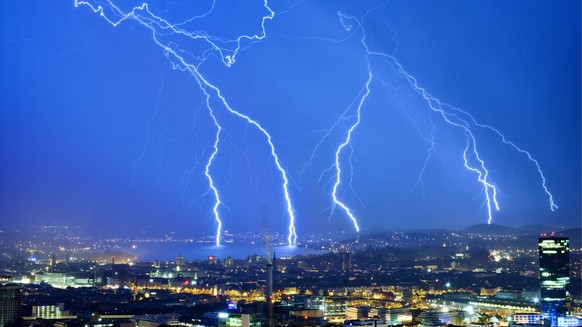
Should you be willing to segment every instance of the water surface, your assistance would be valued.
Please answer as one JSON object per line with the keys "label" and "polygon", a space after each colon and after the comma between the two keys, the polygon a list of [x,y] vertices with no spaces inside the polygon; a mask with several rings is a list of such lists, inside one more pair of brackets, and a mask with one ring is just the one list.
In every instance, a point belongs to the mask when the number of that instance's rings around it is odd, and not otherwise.
{"label": "water surface", "polygon": [[[245,244],[227,244],[218,246],[183,242],[165,242],[163,243],[138,243],[135,248],[125,249],[122,251],[137,257],[136,261],[169,260],[175,260],[178,255],[183,255],[185,260],[202,260],[206,259],[210,256],[215,256],[221,260],[227,257],[231,257],[235,259],[244,259],[251,255],[267,256],[267,252],[264,246]],[[323,251],[294,246],[284,245],[286,246],[273,246],[272,250],[277,257],[292,257],[298,255],[323,254]]]}

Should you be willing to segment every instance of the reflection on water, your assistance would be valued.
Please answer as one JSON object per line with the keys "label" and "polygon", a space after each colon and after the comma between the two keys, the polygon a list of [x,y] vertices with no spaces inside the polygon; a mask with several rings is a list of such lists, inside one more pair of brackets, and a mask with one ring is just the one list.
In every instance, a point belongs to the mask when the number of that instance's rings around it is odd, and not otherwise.
{"label": "reflection on water", "polygon": [[[175,260],[178,255],[183,255],[185,260],[201,260],[206,259],[210,256],[215,256],[219,259],[230,257],[237,259],[244,259],[251,255],[258,255],[262,257],[266,257],[267,251],[264,246],[254,245],[243,245],[229,244],[217,246],[218,245],[204,245],[189,243],[140,243],[136,246],[123,250],[127,253],[137,257],[136,261],[167,260]],[[323,251],[288,245],[283,246],[273,246],[271,250],[277,257],[292,257],[298,255],[321,254]]]}

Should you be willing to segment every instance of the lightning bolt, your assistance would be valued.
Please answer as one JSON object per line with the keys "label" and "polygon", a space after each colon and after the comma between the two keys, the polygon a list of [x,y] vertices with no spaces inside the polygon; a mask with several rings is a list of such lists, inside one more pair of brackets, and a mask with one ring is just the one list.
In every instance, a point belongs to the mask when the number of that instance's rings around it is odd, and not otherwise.
{"label": "lightning bolt", "polygon": [[[351,148],[351,139],[354,132],[361,122],[361,114],[364,104],[371,92],[370,85],[374,77],[372,73],[371,66],[368,56],[366,56],[368,77],[362,89],[354,100],[340,116],[336,122],[326,131],[318,143],[317,143],[308,160],[303,166],[300,172],[301,175],[312,164],[315,154],[326,138],[330,137],[333,130],[343,121],[352,117],[346,117],[347,114],[357,101],[355,120],[347,130],[345,140],[336,148],[334,164],[323,172],[319,177],[320,183],[325,173],[335,170],[332,180],[326,182],[326,187],[333,180],[333,185],[331,194],[332,202],[330,216],[331,217],[338,206],[342,209],[352,223],[356,232],[360,231],[358,220],[350,208],[338,198],[338,190],[342,182],[342,168],[340,160],[344,149],[349,146]],[[346,23],[342,18],[349,18],[338,12],[343,26],[347,31],[351,30],[352,26]],[[337,41],[331,39],[315,37],[301,37],[304,39],[309,38],[334,42],[343,42],[345,39]],[[350,168],[350,176],[353,176],[353,168],[351,164],[351,155],[349,156]],[[351,189],[351,178],[348,184]]]}
{"label": "lightning bolt", "polygon": [[[133,164],[132,169],[132,178],[130,184],[132,186],[136,178],[136,169],[140,161],[144,159],[148,152],[149,145],[151,136],[151,132],[153,123],[159,112],[159,107],[160,99],[164,84],[163,73],[160,77],[161,81],[161,85],[156,95],[156,100],[155,109],[149,118],[148,117],[147,123],[146,140],[145,140],[142,152],[136,159]],[[163,133],[160,133],[160,136],[158,138],[158,145],[160,142],[160,140]]]}
{"label": "lightning bolt", "polygon": [[479,123],[475,120],[473,116],[458,108],[447,105],[449,107],[457,111],[467,115],[474,125],[483,128],[487,129],[491,131],[500,137],[503,143],[510,146],[520,153],[526,156],[530,162],[534,164],[542,181],[542,187],[548,198],[551,210],[554,211],[559,208],[558,207],[553,200],[553,196],[548,189],[546,183],[546,179],[539,163],[528,151],[524,150],[511,141],[510,141],[497,129],[489,125]]}
{"label": "lightning bolt", "polygon": [[337,194],[338,188],[341,183],[341,175],[342,171],[340,163],[340,157],[344,148],[350,144],[351,138],[354,131],[361,121],[361,111],[364,103],[370,94],[370,84],[373,78],[369,62],[368,63],[368,78],[365,84],[365,92],[358,104],[356,112],[356,120],[348,130],[344,142],[339,145],[335,154],[335,171],[336,169],[335,180],[331,194],[333,200],[332,213],[334,207],[338,206],[343,209],[345,213],[353,223],[356,232],[360,232],[360,228],[356,218],[348,206],[338,199]]}
{"label": "lightning bolt", "polygon": [[[135,7],[126,14],[109,0],[104,3],[99,2],[95,5],[86,1],[75,0],[74,7],[88,6],[94,13],[98,14],[114,27],[129,19],[136,21],[151,31],[154,43],[162,49],[165,55],[172,64],[174,68],[190,73],[196,80],[200,88],[207,98],[207,107],[217,130],[213,146],[214,149],[205,167],[205,174],[215,198],[215,204],[213,208],[214,217],[218,225],[216,240],[216,244],[220,244],[220,235],[222,224],[218,210],[221,204],[219,193],[210,174],[210,169],[218,151],[220,139],[221,127],[210,105],[210,99],[213,95],[230,114],[242,119],[260,131],[264,136],[270,148],[270,152],[283,181],[282,186],[285,202],[285,208],[289,217],[288,238],[289,244],[296,244],[297,238],[295,223],[295,215],[289,191],[289,181],[286,171],[281,163],[270,134],[260,123],[230,106],[218,87],[213,84],[201,74],[199,68],[211,55],[219,57],[221,62],[229,68],[235,63],[237,54],[260,41],[266,37],[265,23],[273,18],[275,14],[268,4],[267,0],[263,2],[269,14],[262,17],[261,24],[261,33],[252,35],[242,35],[233,40],[226,40],[222,38],[211,36],[202,31],[190,32],[180,27],[185,22],[178,25],[174,25],[150,11],[147,2]],[[163,43],[159,38],[170,35],[178,35],[186,37],[192,40],[199,40],[205,42],[208,46],[201,56],[194,56],[182,49],[174,42]],[[234,49],[222,46],[218,43],[235,44]],[[196,64],[189,62],[186,58],[194,58],[198,61]],[[116,18],[110,18],[105,12],[106,8]],[[212,8],[201,17],[207,16],[214,7],[214,3]]]}
{"label": "lightning bolt", "polygon": [[[488,215],[488,223],[490,224],[492,220],[492,205],[497,211],[500,210],[497,198],[497,189],[490,179],[489,174],[484,161],[480,157],[475,136],[468,121],[461,118],[456,114],[444,111],[442,102],[430,95],[424,88],[420,86],[415,78],[406,72],[397,60],[393,56],[378,52],[374,52],[374,54],[392,59],[393,64],[397,67],[397,71],[409,82],[413,90],[419,94],[425,101],[430,109],[440,115],[447,124],[462,129],[466,136],[467,144],[463,152],[463,159],[465,168],[470,171],[476,173],[478,182],[482,184],[485,193]],[[477,167],[472,166],[469,161],[469,156],[479,163]]]}
{"label": "lightning bolt", "polygon": [[209,182],[209,186],[214,196],[215,202],[212,210],[217,224],[216,237],[215,242],[218,247],[220,244],[222,229],[222,221],[219,214],[218,209],[221,204],[221,200],[217,189],[214,184],[212,176],[210,173],[210,168],[219,150],[220,135],[222,130],[222,128],[215,116],[211,106],[210,105],[210,96],[204,88],[204,92],[206,96],[206,102],[209,113],[211,117],[216,128],[216,133],[214,142],[213,147],[213,151],[209,158],[205,167],[205,174]]}
{"label": "lightning bolt", "polygon": [[[499,130],[489,125],[478,123],[472,115],[461,109],[446,104],[430,94],[424,87],[420,86],[415,77],[408,73],[394,56],[383,52],[371,50],[366,42],[366,31],[362,23],[368,14],[387,3],[387,1],[369,10],[359,19],[339,13],[340,22],[346,31],[350,32],[354,26],[346,21],[354,21],[356,26],[352,34],[358,29],[362,35],[360,41],[365,51],[369,77],[366,87],[367,91],[358,108],[358,118],[356,122],[348,131],[347,138],[338,148],[335,159],[335,165],[337,174],[332,195],[335,203],[344,209],[354,223],[355,219],[349,208],[337,200],[336,194],[337,188],[341,182],[340,176],[341,172],[338,159],[342,149],[348,145],[353,131],[360,121],[360,112],[363,101],[369,94],[369,85],[373,75],[370,66],[370,55],[385,59],[401,77],[405,79],[413,91],[423,98],[431,111],[439,115],[445,123],[460,129],[464,132],[466,139],[466,145],[462,154],[464,166],[467,170],[476,174],[477,180],[483,187],[487,207],[488,223],[493,221],[493,210],[501,210],[497,199],[497,188],[490,178],[488,169],[478,150],[478,142],[473,128],[483,128],[491,131],[501,138],[502,142],[510,146],[520,153],[525,155],[535,166],[542,181],[542,186],[549,199],[550,209],[553,211],[559,207],[554,203],[553,198],[546,185],[546,180],[538,161],[528,152],[507,139]],[[434,148],[434,124],[433,126],[428,153],[419,177],[419,182],[424,172],[428,161]],[[380,78],[373,76],[382,82]]]}
{"label": "lightning bolt", "polygon": [[[211,173],[211,167],[218,153],[222,128],[213,108],[210,103],[210,99],[216,99],[227,112],[241,119],[258,130],[264,137],[270,149],[270,154],[281,177],[286,211],[289,217],[288,240],[289,244],[296,244],[295,214],[289,191],[289,180],[286,170],[280,160],[271,136],[259,122],[232,107],[223,95],[219,87],[209,81],[200,71],[199,67],[211,57],[215,57],[228,68],[236,62],[236,56],[240,53],[266,37],[265,23],[276,16],[275,12],[270,8],[267,0],[263,1],[264,7],[268,12],[261,20],[261,32],[253,35],[241,35],[234,39],[227,39],[210,35],[203,31],[191,32],[182,27],[197,19],[205,17],[214,11],[215,1],[213,0],[210,9],[181,23],[173,24],[151,12],[146,2],[125,13],[109,0],[91,2],[82,0],[74,0],[75,7],[88,6],[94,13],[98,14],[114,27],[127,20],[133,20],[151,30],[154,43],[161,48],[174,68],[188,73],[193,76],[201,90],[206,96],[206,106],[216,128],[216,132],[211,153],[206,163],[204,172],[209,182],[209,192],[214,195],[213,215],[218,226],[215,243],[220,244],[222,221],[219,214],[219,208],[223,205]],[[480,147],[476,135],[477,129],[484,129],[497,135],[503,144],[507,145],[525,156],[535,166],[542,181],[542,186],[549,199],[550,207],[552,211],[558,208],[546,184],[546,179],[538,161],[528,152],[509,140],[497,129],[489,125],[478,123],[472,115],[465,111],[442,102],[427,91],[412,75],[407,72],[393,54],[372,50],[366,39],[366,30],[363,23],[369,13],[389,3],[386,1],[370,9],[360,18],[353,17],[338,13],[340,22],[349,35],[341,40],[314,38],[336,42],[341,42],[361,33],[360,43],[365,51],[365,57],[367,64],[367,79],[357,98],[355,120],[347,129],[345,138],[336,150],[334,163],[327,171],[334,171],[333,186],[331,196],[333,201],[332,210],[339,206],[352,222],[356,231],[360,230],[357,219],[350,208],[338,198],[338,191],[342,184],[342,175],[346,169],[342,167],[341,162],[345,148],[351,149],[352,135],[361,122],[363,106],[371,94],[372,81],[377,80],[385,84],[380,77],[375,75],[370,57],[379,58],[388,63],[399,77],[405,80],[411,91],[423,99],[429,109],[429,117],[435,115],[441,118],[445,124],[459,129],[465,137],[466,144],[462,152],[462,158],[465,169],[475,175],[478,183],[482,186],[487,207],[488,223],[492,222],[494,210],[501,210],[497,198],[497,188],[479,151]],[[185,37],[192,41],[198,41],[204,44],[204,51],[197,55],[188,52],[172,41],[165,42],[160,39],[173,36]],[[422,184],[422,178],[435,145],[434,136],[435,124],[429,138],[420,136],[431,144],[419,175],[417,186]],[[339,125],[340,120],[346,119],[345,114],[352,108],[351,104],[340,118],[325,135],[324,139],[330,135],[332,129]],[[301,1],[279,14],[287,12],[303,1]],[[350,154],[350,162],[351,178],[354,177]],[[317,145],[315,151],[322,144],[323,138]],[[307,165],[314,159],[312,154]],[[351,179],[346,182],[351,187]]]}

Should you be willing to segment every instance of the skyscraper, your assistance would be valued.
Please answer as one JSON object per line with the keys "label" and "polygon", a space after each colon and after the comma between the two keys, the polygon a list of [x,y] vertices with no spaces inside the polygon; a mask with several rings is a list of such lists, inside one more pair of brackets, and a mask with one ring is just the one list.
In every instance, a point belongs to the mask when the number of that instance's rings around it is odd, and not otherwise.
{"label": "skyscraper", "polygon": [[552,326],[557,326],[557,321],[559,316],[565,316],[569,308],[570,297],[569,288],[570,283],[569,270],[570,263],[569,256],[569,239],[565,237],[541,237],[539,240],[539,254],[540,292],[543,318],[549,320]]}
{"label": "skyscraper", "polygon": [[0,284],[0,327],[10,323],[19,323],[22,316],[22,300],[21,289],[20,285],[13,284],[9,284],[3,285]]}

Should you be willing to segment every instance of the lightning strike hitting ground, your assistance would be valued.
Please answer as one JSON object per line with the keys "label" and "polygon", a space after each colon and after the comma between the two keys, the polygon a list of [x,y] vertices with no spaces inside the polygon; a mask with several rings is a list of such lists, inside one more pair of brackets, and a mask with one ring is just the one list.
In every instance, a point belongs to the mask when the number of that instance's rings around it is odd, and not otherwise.
{"label": "lightning strike hitting ground", "polygon": [[370,70],[368,70],[368,78],[365,87],[366,90],[359,103],[357,107],[357,119],[355,123],[351,126],[347,133],[346,139],[338,148],[335,154],[335,166],[336,172],[335,177],[335,182],[333,187],[332,196],[334,204],[332,207],[336,205],[340,207],[344,210],[346,214],[352,222],[356,231],[356,232],[360,232],[360,228],[356,218],[348,207],[342,202],[337,198],[337,190],[341,183],[341,175],[340,156],[343,149],[350,143],[352,134],[356,127],[360,124],[361,120],[361,110],[365,101],[370,93],[370,84],[373,78],[372,74]]}
{"label": "lightning strike hitting ground", "polygon": [[[478,182],[483,185],[485,195],[488,214],[488,223],[490,224],[492,220],[492,203],[496,210],[500,210],[497,198],[497,190],[493,183],[490,179],[488,170],[485,166],[485,162],[481,159],[477,147],[477,142],[473,132],[468,122],[464,120],[457,115],[445,111],[441,102],[437,99],[433,97],[423,88],[419,86],[415,78],[406,72],[394,57],[381,53],[374,54],[391,58],[398,69],[398,71],[410,84],[413,89],[424,99],[431,110],[439,114],[447,124],[463,129],[466,136],[467,145],[463,152],[464,167],[468,170],[476,173]],[[470,149],[471,158],[479,163],[478,168],[470,165],[468,155]]]}
{"label": "lightning strike hitting ground", "polygon": [[[381,68],[376,67],[377,60],[390,65],[389,69],[409,92],[426,104],[428,117],[432,126],[430,133],[422,133],[413,118],[406,113],[415,126],[420,137],[430,144],[415,187],[422,186],[422,178],[435,148],[435,116],[447,126],[451,126],[463,134],[465,143],[462,153],[463,164],[466,170],[475,176],[485,195],[484,203],[487,207],[488,224],[492,222],[494,210],[500,210],[497,194],[497,186],[491,178],[488,166],[480,152],[483,145],[478,139],[478,131],[485,130],[496,135],[502,142],[525,156],[536,167],[552,211],[558,208],[546,184],[546,179],[538,161],[528,152],[507,139],[499,130],[489,125],[478,123],[472,115],[465,111],[442,102],[428,92],[426,88],[420,85],[415,77],[406,71],[394,54],[379,50],[367,39],[365,25],[367,16],[390,1],[386,1],[366,11],[361,17],[348,16],[338,11],[340,23],[348,35],[340,40],[315,37],[296,37],[341,43],[358,35],[367,65],[367,78],[358,95],[318,143],[300,173],[312,164],[315,153],[332,131],[348,119],[351,123],[346,130],[345,137],[335,150],[334,162],[320,177],[329,172],[332,176],[325,187],[333,182],[331,213],[338,205],[351,221],[356,231],[360,231],[358,220],[352,209],[339,197],[340,190],[350,188],[353,192],[351,181],[354,175],[350,156],[345,158],[345,148],[352,149],[352,137],[362,120],[362,111],[366,102],[373,94],[372,87],[376,80],[385,87],[389,85],[381,77]],[[219,108],[253,126],[264,136],[270,150],[270,154],[280,174],[286,212],[289,217],[288,244],[296,244],[295,214],[289,191],[289,179],[286,170],[280,161],[271,136],[259,122],[233,108],[222,94],[221,89],[202,74],[199,68],[207,60],[214,57],[227,67],[234,65],[238,54],[266,37],[265,23],[278,15],[289,12],[304,1],[300,1],[277,14],[270,8],[267,0],[263,0],[263,7],[269,12],[261,18],[261,32],[253,35],[241,35],[233,39],[226,39],[208,34],[203,31],[187,31],[184,26],[198,19],[206,17],[212,13],[215,7],[215,1],[201,14],[180,23],[173,24],[150,11],[147,2],[135,7],[130,12],[123,12],[111,0],[99,1],[87,1],[75,0],[75,7],[87,6],[115,27],[127,20],[133,20],[150,30],[155,44],[161,48],[173,67],[192,75],[206,98],[206,106],[216,130],[212,151],[205,166],[204,173],[210,186],[205,195],[212,193],[214,197],[213,214],[217,227],[216,242],[219,246],[223,223],[219,210],[223,205],[211,171],[220,149],[222,127],[216,113]],[[202,53],[194,54],[187,52],[171,38],[176,36],[183,37],[190,41],[204,44]],[[341,180],[347,169],[351,178]],[[342,167],[342,160],[348,160],[349,168]],[[218,100],[219,104],[215,109],[210,100]],[[397,49],[398,43],[394,32],[392,39]],[[147,152],[147,139],[144,152],[136,162]],[[356,112],[348,116],[348,112]]]}
{"label": "lightning strike hitting ground", "polygon": [[205,174],[209,182],[209,186],[213,193],[215,200],[213,208],[214,217],[217,224],[216,238],[215,242],[218,247],[220,244],[222,229],[222,222],[219,214],[218,209],[221,204],[220,196],[210,173],[210,168],[219,150],[220,135],[222,130],[221,126],[218,122],[210,105],[210,95],[204,90],[207,99],[206,103],[209,110],[209,113],[217,130],[213,147],[214,149],[205,167]]}
{"label": "lightning strike hitting ground", "polygon": [[[218,190],[215,186],[210,171],[211,166],[218,152],[221,128],[210,105],[209,97],[213,96],[217,98],[224,108],[230,113],[242,119],[259,130],[264,135],[269,146],[271,155],[283,181],[282,185],[285,201],[285,207],[290,220],[288,239],[289,244],[296,244],[297,238],[295,223],[295,214],[289,192],[289,182],[286,171],[281,164],[270,135],[264,127],[250,117],[232,108],[222,94],[219,88],[208,81],[199,71],[199,66],[207,60],[211,54],[219,57],[222,63],[229,67],[235,63],[237,54],[266,37],[265,22],[272,19],[275,14],[268,5],[268,1],[264,0],[264,7],[270,13],[262,17],[261,24],[262,31],[260,35],[241,35],[235,40],[226,43],[224,39],[211,36],[201,31],[189,32],[179,27],[189,21],[177,24],[172,24],[151,12],[146,2],[136,7],[126,14],[110,1],[103,3],[94,4],[84,1],[75,0],[74,7],[88,6],[93,12],[98,14],[114,27],[126,20],[131,19],[151,30],[153,40],[163,51],[175,68],[190,73],[196,80],[200,88],[207,97],[207,107],[217,129],[214,145],[214,149],[205,167],[205,174],[209,181],[209,186],[215,198],[213,212],[218,226],[217,231],[216,244],[220,245],[220,236],[222,225],[218,210],[221,204]],[[208,46],[200,58],[183,51],[178,45],[171,41],[164,44],[160,39],[169,35],[177,35],[184,36],[192,40],[199,40],[208,44]],[[219,41],[228,44],[235,43],[236,47],[232,49],[220,46]],[[187,60],[186,56],[199,59],[195,65]],[[211,9],[199,17],[203,17],[209,14],[214,7],[214,1]],[[115,18],[108,17],[104,10],[110,11]],[[189,20],[197,19],[194,17]]]}
{"label": "lightning strike hitting ground", "polygon": [[[370,85],[374,77],[372,73],[371,66],[368,56],[366,57],[368,72],[368,77],[363,88],[363,95],[358,95],[359,101],[357,99],[352,102],[335,123],[329,128],[313,150],[308,162],[304,164],[301,173],[311,165],[316,152],[326,138],[330,136],[332,130],[338,126],[341,121],[347,118],[346,115],[357,100],[356,113],[356,119],[352,125],[348,128],[345,139],[338,147],[335,153],[335,159],[334,164],[320,175],[320,181],[325,173],[335,169],[333,188],[331,194],[333,202],[331,206],[330,218],[333,214],[335,209],[338,205],[344,211],[352,223],[356,232],[361,231],[356,217],[348,206],[338,198],[338,190],[342,182],[342,170],[340,161],[343,150],[350,145],[352,134],[361,122],[361,113],[364,103],[371,92]],[[341,22],[346,31],[350,31],[352,26],[345,22],[343,18],[349,18],[338,12]],[[351,164],[351,155],[350,158],[350,180],[347,185],[351,188],[351,178],[353,178],[353,167]],[[347,39],[337,41],[329,39],[313,37],[313,39],[317,39],[334,42],[342,42]]]}
{"label": "lightning strike hitting ground", "polygon": [[[522,149],[507,139],[500,131],[489,125],[478,123],[472,115],[465,111],[445,104],[428,93],[425,88],[421,87],[413,76],[408,73],[394,56],[383,52],[371,51],[366,41],[366,31],[362,23],[368,14],[387,3],[384,3],[368,11],[359,19],[339,13],[340,22],[347,31],[351,31],[354,26],[346,22],[353,19],[356,26],[354,32],[359,29],[362,34],[361,43],[366,52],[366,60],[368,64],[368,73],[370,77],[366,86],[368,91],[365,96],[369,96],[369,85],[373,71],[370,67],[370,55],[386,59],[398,74],[407,81],[413,91],[423,98],[431,111],[440,115],[446,124],[462,129],[466,137],[466,146],[463,152],[463,160],[466,170],[476,173],[478,182],[483,186],[487,208],[488,221],[489,225],[493,219],[493,207],[497,212],[500,208],[497,198],[497,189],[490,177],[485,162],[479,154],[477,142],[473,129],[476,127],[488,129],[496,134],[501,138],[503,143],[509,145],[519,152],[525,155],[536,167],[542,181],[542,187],[549,198],[550,208],[553,211],[559,207],[554,203],[552,194],[548,190],[545,177],[537,160],[533,158],[529,152]],[[336,163],[337,177],[332,194],[334,201],[343,208],[351,219],[356,221],[348,208],[336,199],[337,188],[341,181],[339,177],[340,172],[338,158],[341,151],[350,141],[352,131],[360,123],[360,116],[361,102],[358,111],[358,120],[349,131],[345,142],[340,145],[336,154]],[[431,133],[431,146],[428,151],[428,155],[422,168],[419,179],[423,174],[434,147],[434,127]],[[471,162],[477,163],[477,165],[472,164]]]}

